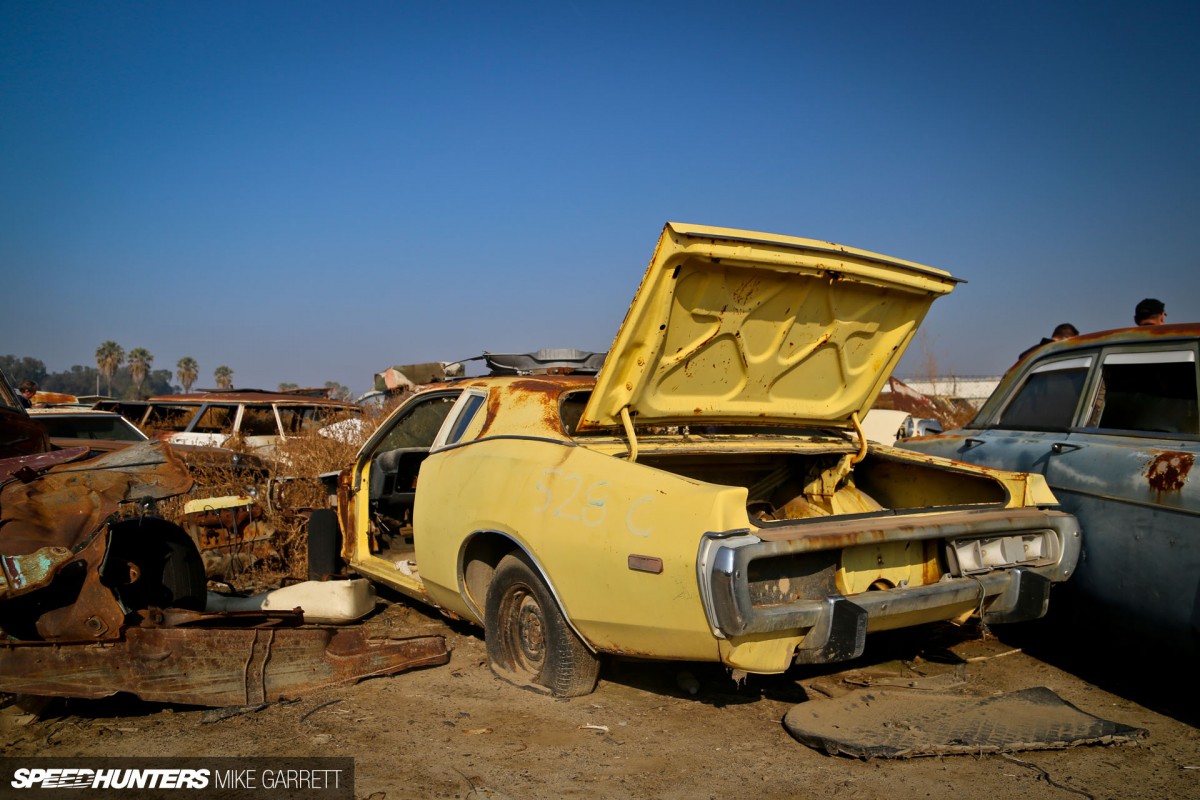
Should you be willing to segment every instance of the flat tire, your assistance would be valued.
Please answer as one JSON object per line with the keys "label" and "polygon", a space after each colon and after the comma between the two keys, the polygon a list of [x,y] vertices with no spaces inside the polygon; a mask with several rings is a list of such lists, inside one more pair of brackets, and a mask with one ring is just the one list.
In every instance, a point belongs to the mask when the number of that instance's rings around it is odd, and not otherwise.
{"label": "flat tire", "polygon": [[600,662],[570,627],[543,579],[524,554],[514,553],[505,556],[498,564],[489,587],[485,604],[485,638],[490,665],[498,676],[514,684],[560,697],[583,696],[593,691],[597,682]]}

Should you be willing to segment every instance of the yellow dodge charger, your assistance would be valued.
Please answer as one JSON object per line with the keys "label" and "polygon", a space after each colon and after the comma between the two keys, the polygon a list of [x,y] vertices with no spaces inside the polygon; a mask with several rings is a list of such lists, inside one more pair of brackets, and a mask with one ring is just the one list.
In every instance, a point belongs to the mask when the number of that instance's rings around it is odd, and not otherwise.
{"label": "yellow dodge charger", "polygon": [[602,655],[719,662],[751,673],[779,673],[793,664],[830,662],[859,656],[868,633],[979,613],[990,622],[1022,621],[1045,614],[1051,585],[1069,578],[1081,550],[1077,521],[1061,511],[1041,476],[994,470],[867,443],[859,421],[881,390],[934,299],[952,290],[957,279],[937,269],[827,242],[729,229],[668,223],[622,326],[597,375],[553,361],[511,360],[495,375],[435,384],[415,394],[390,416],[337,479],[337,510],[315,513],[309,530],[314,572],[353,571],[484,628],[491,665],[499,676],[561,696],[585,695],[595,687]]}

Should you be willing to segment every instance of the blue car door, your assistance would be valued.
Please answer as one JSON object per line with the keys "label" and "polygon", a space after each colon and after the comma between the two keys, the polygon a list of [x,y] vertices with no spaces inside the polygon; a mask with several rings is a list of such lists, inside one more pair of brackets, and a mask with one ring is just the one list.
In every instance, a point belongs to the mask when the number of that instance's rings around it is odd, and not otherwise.
{"label": "blue car door", "polygon": [[1113,615],[1153,636],[1193,636],[1200,631],[1200,486],[1189,476],[1200,442],[1196,345],[1165,343],[1159,347],[1141,345],[1106,349],[1100,356],[1097,373],[1077,426],[1066,435],[1052,437],[1044,475],[1065,510],[1078,516],[1084,536],[1083,555],[1071,588],[1089,600],[1097,612]]}

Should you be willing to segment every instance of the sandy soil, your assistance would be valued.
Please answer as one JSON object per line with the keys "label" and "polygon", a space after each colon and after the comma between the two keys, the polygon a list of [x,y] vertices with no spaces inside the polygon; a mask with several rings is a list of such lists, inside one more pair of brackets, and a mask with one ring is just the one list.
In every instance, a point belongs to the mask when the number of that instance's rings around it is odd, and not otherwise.
{"label": "sandy soil", "polygon": [[[751,676],[739,685],[713,665],[606,662],[596,693],[579,699],[557,700],[503,683],[489,672],[481,634],[471,627],[448,624],[398,599],[369,622],[375,631],[392,635],[444,634],[454,653],[448,665],[381,678],[232,716],[189,707],[168,707],[127,699],[56,701],[24,724],[12,713],[0,732],[0,755],[69,757],[111,755],[187,756],[353,756],[357,797],[375,800],[406,798],[713,797],[959,798],[1200,798],[1200,751],[1194,665],[1138,662],[1125,654],[1116,662],[1084,651],[1037,624],[1001,631],[998,638],[944,626],[868,639],[868,657],[837,669],[796,669],[784,676]],[[969,755],[866,761],[826,755],[794,741],[780,722],[789,709],[806,700],[862,690],[862,684],[899,677],[930,678],[953,671],[966,677],[968,691],[983,694],[1044,685],[1087,712],[1149,731],[1149,737],[1136,743],[1000,755]]]}

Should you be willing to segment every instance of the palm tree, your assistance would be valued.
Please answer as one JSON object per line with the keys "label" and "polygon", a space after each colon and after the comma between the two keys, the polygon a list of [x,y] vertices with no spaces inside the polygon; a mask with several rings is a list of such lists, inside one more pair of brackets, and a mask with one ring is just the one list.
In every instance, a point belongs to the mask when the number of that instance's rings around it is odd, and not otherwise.
{"label": "palm tree", "polygon": [[190,391],[198,375],[198,362],[192,357],[186,356],[177,361],[177,377],[181,384],[185,393]]}
{"label": "palm tree", "polygon": [[136,385],[135,399],[141,399],[143,384],[152,364],[154,357],[147,349],[139,347],[131,350],[128,355],[128,360],[131,376]]}
{"label": "palm tree", "polygon": [[111,397],[112,389],[111,384],[112,378],[118,367],[125,361],[125,353],[122,347],[114,341],[108,340],[100,345],[96,352],[96,361],[100,374],[106,378],[107,384],[107,392]]}
{"label": "palm tree", "polygon": [[227,366],[221,365],[214,370],[214,376],[218,388],[223,389],[230,389],[233,385],[233,370]]}

